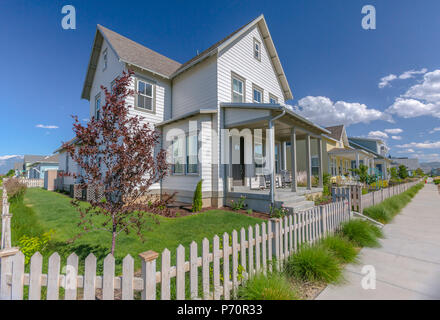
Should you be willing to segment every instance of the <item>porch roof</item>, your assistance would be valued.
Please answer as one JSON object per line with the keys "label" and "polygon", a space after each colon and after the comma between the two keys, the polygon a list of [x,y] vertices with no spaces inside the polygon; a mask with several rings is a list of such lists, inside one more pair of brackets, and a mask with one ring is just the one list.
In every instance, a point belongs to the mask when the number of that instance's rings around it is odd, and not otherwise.
{"label": "porch roof", "polygon": [[[304,128],[309,129],[318,135],[323,134],[330,134],[330,131],[322,127],[299,115],[284,105],[267,103],[222,103],[219,105],[223,108],[251,109],[264,110],[268,110],[278,112],[283,112],[284,110],[286,116],[288,116],[296,122],[301,124]],[[280,122],[280,119],[276,120]]]}
{"label": "porch roof", "polygon": [[356,149],[335,148],[329,151],[328,152],[329,155],[340,156],[342,156],[350,160],[355,160],[356,158],[356,154],[358,154],[364,158],[371,157],[369,158],[374,158],[374,155],[370,153],[363,150],[357,149]]}

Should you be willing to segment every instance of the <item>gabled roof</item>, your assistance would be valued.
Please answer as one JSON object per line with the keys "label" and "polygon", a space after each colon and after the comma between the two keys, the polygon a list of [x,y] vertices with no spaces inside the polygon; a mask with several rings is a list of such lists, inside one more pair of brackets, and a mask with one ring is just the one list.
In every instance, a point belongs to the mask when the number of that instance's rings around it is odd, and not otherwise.
{"label": "gabled roof", "polygon": [[31,167],[35,166],[40,163],[51,163],[58,164],[59,162],[59,155],[57,154],[52,154],[54,155],[46,156],[44,158],[33,163],[32,163]]}
{"label": "gabled roof", "polygon": [[191,67],[225,48],[232,43],[238,38],[252,28],[257,25],[259,28],[263,38],[276,74],[282,89],[285,100],[293,99],[292,93],[275,47],[266,22],[263,14],[238,29],[226,37],[183,64],[171,77],[174,77]]}
{"label": "gabled roof", "polygon": [[90,91],[102,47],[103,39],[107,40],[111,48],[120,61],[133,65],[168,79],[181,65],[181,64],[150,49],[119,34],[98,24],[87,71],[86,79],[83,87],[82,98],[86,99],[90,99]]}
{"label": "gabled roof", "polygon": [[342,134],[344,129],[344,125],[340,125],[336,126],[326,127],[326,129],[330,131],[330,132],[329,136],[334,139],[340,141],[342,137]]}
{"label": "gabled roof", "polygon": [[26,163],[31,163],[39,161],[45,158],[47,156],[41,155],[24,155],[23,162]]}
{"label": "gabled roof", "polygon": [[127,63],[158,75],[167,79],[171,79],[200,62],[225,48],[243,34],[256,25],[260,28],[264,41],[283,92],[285,100],[294,99],[272,39],[266,22],[263,15],[260,16],[235,31],[188,61],[181,65],[181,64],[154,51],[98,24],[84,84],[82,94],[82,98],[90,100],[90,92],[98,62],[103,40],[106,39],[110,46],[120,61]]}

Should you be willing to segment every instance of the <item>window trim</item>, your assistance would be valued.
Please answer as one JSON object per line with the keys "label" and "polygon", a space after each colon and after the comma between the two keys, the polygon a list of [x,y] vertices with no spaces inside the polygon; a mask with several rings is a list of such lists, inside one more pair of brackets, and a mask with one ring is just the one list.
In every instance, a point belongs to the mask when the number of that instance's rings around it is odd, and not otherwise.
{"label": "window trim", "polygon": [[[135,110],[153,114],[157,113],[156,112],[156,88],[157,82],[151,79],[144,77],[140,75],[136,74],[135,77],[135,94],[134,108]],[[152,86],[152,110],[141,108],[137,106],[138,102],[138,96],[139,94],[137,93],[138,83],[140,81],[145,82],[151,84]]]}
{"label": "window trim", "polygon": [[[199,141],[199,135],[200,131],[198,128],[197,132],[192,131],[190,132],[186,132],[183,134],[177,135],[172,138],[171,145],[171,150],[173,163],[173,167],[171,171],[171,175],[176,176],[200,176],[200,171],[201,167],[200,166],[201,164],[199,160],[200,148],[201,145]],[[194,132],[196,136],[197,146],[197,172],[188,172],[188,137],[192,135]],[[183,146],[183,154],[184,164],[183,162],[184,167],[183,172],[175,172],[175,168],[174,144],[177,139],[182,138],[184,139]]]}
{"label": "window trim", "polygon": [[[257,61],[261,62],[262,49],[262,45],[260,41],[254,37],[253,40],[253,56]],[[259,46],[259,50],[257,52],[256,48],[256,44],[260,45]],[[258,56],[256,58],[255,53],[258,52]]]}
{"label": "window trim", "polygon": [[107,69],[108,65],[108,51],[107,49],[109,48],[105,48],[103,51],[103,57],[104,65],[102,71],[105,71]]}
{"label": "window trim", "polygon": [[98,116],[97,115],[98,110],[97,107],[97,102],[99,98],[100,104],[99,112],[100,111],[102,110],[101,93],[99,91],[99,93],[95,95],[95,99],[94,114],[95,120],[99,120]]}
{"label": "window trim", "polygon": [[231,102],[234,102],[233,97],[234,96],[233,83],[234,79],[241,81],[243,84],[243,91],[242,95],[243,97],[243,101],[240,103],[245,103],[246,101],[246,79],[243,77],[239,75],[234,72],[231,72]]}
{"label": "window trim", "polygon": [[[257,85],[253,83],[252,86],[252,102],[255,103],[264,103],[264,89],[263,89]],[[261,102],[256,102],[258,101],[254,100],[254,91],[259,91],[261,94]]]}
{"label": "window trim", "polygon": [[[200,146],[199,139],[199,130],[195,131],[197,132],[192,131],[185,134],[185,144],[186,142],[185,151],[185,161],[186,159],[185,168],[185,174],[188,175],[198,176],[200,174],[200,170],[199,151],[199,144]],[[189,150],[188,144],[190,136],[194,135],[195,133],[196,139],[196,150],[197,168],[197,172],[188,172],[189,158],[188,150]]]}
{"label": "window trim", "polygon": [[270,101],[271,99],[275,100],[275,104],[278,104],[279,102],[278,97],[271,93],[269,93],[269,103],[271,103]]}

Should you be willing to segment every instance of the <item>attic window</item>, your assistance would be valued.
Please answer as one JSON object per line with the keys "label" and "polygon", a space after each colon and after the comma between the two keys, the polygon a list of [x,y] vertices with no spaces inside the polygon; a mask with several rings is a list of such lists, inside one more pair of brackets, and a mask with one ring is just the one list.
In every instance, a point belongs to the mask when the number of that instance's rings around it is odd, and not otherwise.
{"label": "attic window", "polygon": [[103,51],[103,71],[106,70],[108,63],[108,61],[107,48]]}
{"label": "attic window", "polygon": [[259,61],[261,61],[261,42],[254,38],[253,46],[253,50],[254,58],[258,60]]}

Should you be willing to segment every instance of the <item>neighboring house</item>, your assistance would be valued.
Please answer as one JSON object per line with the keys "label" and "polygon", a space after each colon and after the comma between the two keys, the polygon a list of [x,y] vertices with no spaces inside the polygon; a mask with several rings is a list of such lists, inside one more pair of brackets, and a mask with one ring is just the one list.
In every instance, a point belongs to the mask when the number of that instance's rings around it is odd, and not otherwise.
{"label": "neighboring house", "polygon": [[419,160],[416,158],[400,157],[394,158],[390,157],[391,162],[392,160],[391,167],[396,167],[397,169],[400,165],[404,165],[407,169],[409,175],[412,176],[414,175],[416,170],[420,167]]}
{"label": "neighboring house", "polygon": [[15,171],[14,175],[17,177],[21,175],[23,171],[23,168],[24,162],[15,162],[14,165],[14,173]]}
{"label": "neighboring house", "polygon": [[391,160],[387,156],[389,149],[383,140],[379,139],[369,138],[353,137],[349,137],[348,139],[351,146],[357,149],[361,149],[369,152],[374,155],[374,160],[375,174],[379,175],[384,179],[388,179],[389,175],[388,170],[391,166]]}
{"label": "neighboring house", "polygon": [[[304,162],[307,176],[307,190],[311,191],[312,164],[311,151],[312,141],[321,147],[318,153],[318,167],[322,169],[322,136],[331,132],[293,112],[284,102],[293,98],[292,93],[264,17],[261,15],[183,64],[175,61],[99,25],[98,24],[81,97],[90,101],[90,117],[98,117],[105,97],[100,85],[110,88],[114,79],[129,69],[135,72],[131,87],[138,92],[126,100],[132,115],[140,115],[162,132],[162,147],[168,151],[169,159],[173,164],[172,173],[161,182],[151,188],[157,192],[177,192],[177,200],[191,202],[198,181],[203,178],[202,193],[204,206],[224,206],[231,199],[245,193],[249,201],[255,192],[250,192],[251,183],[260,176],[270,177],[271,186],[255,198],[256,202],[263,200],[266,208],[277,199],[278,190],[274,188],[275,173],[283,169],[292,173],[293,182],[286,191],[297,192],[296,173]],[[305,152],[297,152],[297,144],[304,144]],[[275,134],[266,134],[265,128],[272,128]],[[63,170],[62,149],[60,155],[60,169]],[[322,186],[322,170],[318,170],[318,175]],[[223,135],[225,129],[229,130],[227,136]],[[259,129],[263,129],[263,134],[259,136]]]}
{"label": "neighboring house", "polygon": [[347,175],[352,176],[350,169],[358,168],[361,163],[369,167],[369,172],[374,173],[374,155],[366,150],[353,148],[349,143],[345,127],[344,125],[339,125],[325,128],[331,133],[326,135],[324,139],[325,143],[324,162],[324,167],[327,171],[327,172],[333,176],[338,176]]}
{"label": "neighboring house", "polygon": [[48,156],[31,164],[29,167],[29,178],[32,179],[44,179],[45,172],[48,170],[57,170],[59,166],[58,155],[59,154],[53,154],[55,155]]}
{"label": "neighboring house", "polygon": [[[56,186],[56,187],[65,191],[69,192],[73,189],[73,185],[78,182],[76,178],[72,176],[80,172],[80,168],[77,164],[66,151],[66,150],[61,147],[54,151],[54,155],[58,153],[58,162],[59,164],[58,169],[60,174],[58,176],[59,181]],[[70,144],[74,144],[79,141],[74,137],[66,143]],[[62,174],[71,174],[69,175],[64,175]]]}
{"label": "neighboring house", "polygon": [[43,160],[46,156],[44,155],[24,155],[23,164],[22,171],[23,169],[23,176],[27,178],[30,178],[30,166],[35,162]]}

